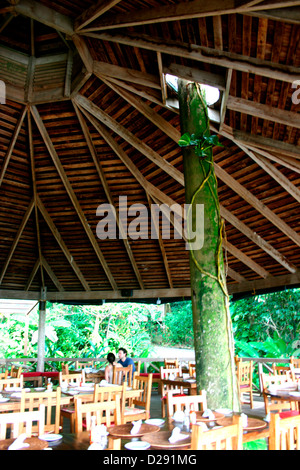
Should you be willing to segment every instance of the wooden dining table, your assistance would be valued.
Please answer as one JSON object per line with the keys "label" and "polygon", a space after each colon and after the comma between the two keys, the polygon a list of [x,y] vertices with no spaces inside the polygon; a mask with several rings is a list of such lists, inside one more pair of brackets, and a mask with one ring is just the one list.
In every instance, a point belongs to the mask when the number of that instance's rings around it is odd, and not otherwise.
{"label": "wooden dining table", "polygon": [[281,388],[276,389],[278,390],[267,390],[267,392],[270,397],[280,399],[286,401],[293,402],[295,403],[298,410],[300,411],[300,391],[297,390],[297,386],[295,383],[294,387],[286,388],[287,389]]}

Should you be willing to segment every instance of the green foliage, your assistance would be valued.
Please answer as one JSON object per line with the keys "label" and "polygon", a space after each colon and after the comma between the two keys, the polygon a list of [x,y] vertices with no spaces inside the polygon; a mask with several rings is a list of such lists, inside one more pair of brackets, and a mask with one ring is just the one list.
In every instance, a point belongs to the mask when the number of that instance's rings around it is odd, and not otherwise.
{"label": "green foliage", "polygon": [[181,136],[177,144],[181,147],[187,147],[191,146],[195,147],[195,154],[201,158],[205,158],[210,156],[210,151],[213,146],[219,146],[224,147],[219,141],[218,135],[212,135],[206,136],[202,134],[200,135],[186,133]]}

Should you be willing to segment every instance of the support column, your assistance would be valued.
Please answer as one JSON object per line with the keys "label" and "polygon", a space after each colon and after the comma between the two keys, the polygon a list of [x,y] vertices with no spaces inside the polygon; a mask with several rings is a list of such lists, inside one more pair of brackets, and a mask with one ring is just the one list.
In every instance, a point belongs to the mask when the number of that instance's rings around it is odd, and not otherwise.
{"label": "support column", "polygon": [[45,350],[45,334],[46,312],[46,288],[41,289],[41,299],[39,303],[39,316],[38,339],[38,344],[37,365],[37,372],[44,372]]}
{"label": "support column", "polygon": [[[180,143],[183,147],[186,202],[190,207],[188,214],[192,220],[192,228],[191,232],[196,233],[196,239],[202,239],[203,243],[200,247],[191,243],[189,247],[190,260],[191,288],[196,369],[197,390],[206,390],[208,407],[212,409],[221,408],[229,408],[239,412],[239,404],[234,359],[234,347],[224,266],[222,246],[223,227],[220,215],[217,184],[217,180],[214,171],[212,148],[217,142],[217,138],[211,142],[207,109],[199,84],[178,79],[178,91],[182,137]],[[196,207],[203,207],[203,218],[198,220]]]}

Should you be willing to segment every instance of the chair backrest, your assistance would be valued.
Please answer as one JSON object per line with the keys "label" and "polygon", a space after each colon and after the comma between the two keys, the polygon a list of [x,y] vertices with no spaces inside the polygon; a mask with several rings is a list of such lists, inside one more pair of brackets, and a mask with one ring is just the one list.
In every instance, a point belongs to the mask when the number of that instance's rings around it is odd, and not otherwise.
{"label": "chair backrest", "polygon": [[243,446],[243,433],[242,420],[241,416],[234,415],[233,420],[231,425],[226,426],[206,431],[205,432],[201,425],[196,424],[192,425],[191,446],[191,450],[242,450]]}
{"label": "chair backrest", "polygon": [[117,425],[121,424],[121,407],[120,403],[121,399],[120,396],[116,395],[115,400],[111,401],[100,402],[94,403],[84,403],[83,405],[81,398],[75,396],[75,433],[80,433],[83,429],[83,421],[85,424],[85,430],[89,431],[91,427],[91,417],[96,416],[96,425],[104,424],[107,426],[111,426],[113,422],[116,426]]}
{"label": "chair backrest", "polygon": [[279,413],[272,413],[270,418],[269,432],[270,430],[269,439],[269,450],[300,450],[300,415],[290,417],[281,419]]}
{"label": "chair backrest", "polygon": [[5,371],[0,373],[0,380],[2,379],[6,379],[8,377],[9,373],[8,369],[7,371],[6,369]]}
{"label": "chair backrest", "polygon": [[136,371],[138,375],[140,374],[141,366],[141,361],[139,360],[140,361],[136,361],[134,362],[135,366],[135,373]]}
{"label": "chair backrest", "polygon": [[116,394],[120,395],[125,391],[127,386],[126,382],[123,382],[123,385],[117,386],[119,385],[107,386],[109,387],[104,386],[100,386],[100,384],[95,384],[94,389],[93,402],[97,403],[95,402],[111,401],[115,399]]}
{"label": "chair backrest", "polygon": [[293,365],[294,368],[300,368],[300,358],[296,358],[293,356],[291,356],[290,360],[292,365]]}
{"label": "chair backrest", "polygon": [[166,359],[165,357],[164,362],[164,368],[177,368],[175,369],[179,368],[179,363],[178,359]]}
{"label": "chair backrest", "polygon": [[5,389],[8,388],[20,387],[23,388],[23,377],[21,374],[21,377],[17,378],[12,378],[0,379],[0,392]]}
{"label": "chair backrest", "polygon": [[62,369],[61,371],[63,375],[68,375],[69,373],[69,367],[67,363],[62,363]]}
{"label": "chair backrest", "polygon": [[160,370],[160,377],[162,381],[161,384],[161,392],[163,397],[166,396],[166,393],[171,390],[178,390],[178,393],[183,393],[183,388],[171,383],[167,384],[163,383],[164,378],[165,379],[167,380],[171,377],[169,376],[181,377],[182,373],[181,368],[165,368],[161,367]]}
{"label": "chair backrest", "polygon": [[252,389],[253,368],[253,362],[251,361],[244,361],[238,360],[236,363],[236,370],[238,382],[239,385],[243,387],[247,386]]}
{"label": "chair backrest", "polygon": [[[21,399],[20,412],[33,411],[39,409],[40,405],[44,405],[45,409],[45,431],[50,432],[59,433],[60,423],[60,410],[61,392],[61,388],[57,387],[56,391],[50,392],[26,392],[24,389],[21,393]],[[33,431],[36,431],[37,427],[36,425],[33,429]]]}
{"label": "chair backrest", "polygon": [[9,425],[11,431],[10,437],[14,438],[18,437],[21,433],[26,433],[27,437],[30,437],[32,434],[33,423],[36,422],[38,423],[38,435],[44,434],[45,406],[41,404],[39,410],[35,411],[6,413],[0,413],[0,440],[5,439],[7,431]]}
{"label": "chair backrest", "polygon": [[67,382],[69,384],[73,385],[77,385],[79,386],[81,382],[85,383],[85,376],[82,372],[78,373],[64,374],[61,372],[59,374],[59,384],[61,388],[62,384]]}
{"label": "chair backrest", "polygon": [[133,381],[133,389],[141,391],[140,395],[132,400],[132,404],[143,408],[150,413],[150,407],[151,397],[152,385],[153,375],[154,374],[150,373],[146,376],[139,376],[135,371]]}
{"label": "chair backrest", "polygon": [[192,377],[196,376],[196,363],[191,361],[189,361],[188,364],[189,373],[190,377]]}
{"label": "chair backrest", "polygon": [[75,364],[75,368],[76,370],[81,369],[83,369],[87,367],[93,367],[94,363],[94,361],[90,360],[92,361],[76,361]]}
{"label": "chair backrest", "polygon": [[195,411],[204,411],[207,407],[207,398],[205,390],[201,390],[199,395],[174,396],[174,390],[167,392],[167,399],[168,417],[172,417],[176,411],[182,411],[186,412]]}
{"label": "chair backrest", "polygon": [[161,367],[160,369],[160,373],[161,379],[169,379],[170,376],[181,377],[182,375],[182,371],[181,367],[175,368],[167,368]]}
{"label": "chair backrest", "polygon": [[8,375],[12,378],[19,378],[21,375],[22,371],[22,367],[20,367],[12,366],[10,371]]}
{"label": "chair backrest", "polygon": [[290,364],[286,366],[277,365],[273,363],[272,368],[273,374],[276,375],[286,375],[290,380],[294,381],[295,379],[294,370],[294,366],[291,364]]}
{"label": "chair backrest", "polygon": [[132,384],[132,365],[130,365],[126,367],[122,367],[115,365],[113,367],[113,372],[112,383],[118,385],[120,385],[125,381],[131,388]]}

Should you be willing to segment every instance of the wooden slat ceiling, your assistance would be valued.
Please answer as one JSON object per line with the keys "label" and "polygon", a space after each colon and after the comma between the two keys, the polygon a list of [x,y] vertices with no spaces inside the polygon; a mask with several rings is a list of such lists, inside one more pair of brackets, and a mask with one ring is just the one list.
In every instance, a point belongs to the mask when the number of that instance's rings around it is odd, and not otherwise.
{"label": "wooden slat ceiling", "polygon": [[[297,91],[300,85],[300,1],[260,0],[251,1],[109,0],[42,1],[24,0],[0,1],[0,298],[38,299],[43,288],[49,300],[88,301],[131,299],[181,299],[190,297],[189,253],[183,239],[176,239],[172,223],[169,239],[161,238],[162,222],[157,228],[158,238],[99,240],[96,231],[98,222],[97,209],[100,204],[114,204],[118,218],[123,209],[119,205],[119,196],[127,197],[128,204],[185,204],[182,153],[177,141],[180,136],[180,120],[174,92],[166,84],[165,73],[219,87],[220,99],[210,111],[212,132],[217,133],[224,146],[214,148],[215,170],[218,182],[221,215],[225,219],[226,233],[223,246],[229,292],[235,295],[300,285],[300,233],[299,212],[300,190],[300,95]],[[128,223],[136,218],[128,216]]]}

